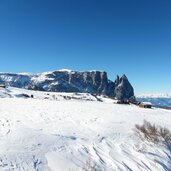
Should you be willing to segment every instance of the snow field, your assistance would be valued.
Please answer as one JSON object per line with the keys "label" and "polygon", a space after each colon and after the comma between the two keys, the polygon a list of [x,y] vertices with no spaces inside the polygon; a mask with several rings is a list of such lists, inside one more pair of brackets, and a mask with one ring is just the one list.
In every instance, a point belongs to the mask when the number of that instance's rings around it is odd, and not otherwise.
{"label": "snow field", "polygon": [[[157,108],[149,109],[145,109],[132,105],[124,105],[114,104],[112,100],[100,97],[104,102],[100,102],[88,95],[87,99],[91,99],[93,101],[79,100],[65,100],[62,98],[57,100],[49,99],[44,99],[42,93],[30,91],[37,99],[32,99],[18,98],[13,95],[25,90],[15,89],[11,88],[9,93],[13,98],[5,97],[7,98],[0,98],[0,171],[23,171],[27,170],[32,171],[82,171],[87,161],[91,160],[91,162],[97,164],[98,171],[155,171],[169,171],[171,167],[171,152],[164,144],[155,144],[148,142],[142,142],[135,134],[134,128],[136,124],[142,124],[144,119],[158,125],[165,126],[171,130],[171,111]],[[74,94],[68,94],[69,97]]]}

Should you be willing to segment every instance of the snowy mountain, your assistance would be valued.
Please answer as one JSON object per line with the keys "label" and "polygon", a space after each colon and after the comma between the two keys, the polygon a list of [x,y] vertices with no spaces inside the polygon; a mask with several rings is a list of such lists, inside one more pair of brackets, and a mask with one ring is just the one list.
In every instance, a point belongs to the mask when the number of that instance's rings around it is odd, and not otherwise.
{"label": "snowy mountain", "polygon": [[163,108],[171,107],[171,93],[163,94],[164,93],[160,93],[158,94],[145,94],[137,95],[136,98],[138,101],[144,101],[151,102],[154,106],[159,107],[165,107]]}
{"label": "snowy mountain", "polygon": [[91,170],[91,167],[95,167],[99,171],[145,171],[149,170],[154,171],[169,171],[171,167],[171,150],[164,144],[157,144],[147,141],[142,141],[135,133],[135,124],[142,124],[144,119],[153,123],[164,126],[171,130],[171,111],[169,110],[155,108],[149,109],[140,108],[134,105],[126,105],[116,104],[114,100],[103,96],[96,96],[86,93],[62,93],[34,91],[10,87],[6,88],[0,88],[0,171],[23,171],[27,170],[32,171],[67,171],[71,170],[76,171]]}
{"label": "snowy mountain", "polygon": [[[61,70],[56,70],[58,71],[39,73],[41,74],[34,74],[20,73],[16,74],[12,73],[0,73],[0,82],[9,86],[28,89],[31,90],[37,90],[53,92],[71,92],[90,93],[95,94],[106,95],[110,97],[120,96],[123,98],[127,99],[134,95],[134,91],[132,86],[129,82],[126,76],[121,77],[119,80],[119,84],[116,84],[116,80],[115,83],[108,79],[107,74],[105,71],[87,71],[79,72],[81,71]],[[119,87],[118,89],[116,88]]]}
{"label": "snowy mountain", "polygon": [[142,98],[171,98],[171,93],[160,93],[152,94],[148,93],[150,94],[140,94],[135,97],[140,98],[138,97]]}

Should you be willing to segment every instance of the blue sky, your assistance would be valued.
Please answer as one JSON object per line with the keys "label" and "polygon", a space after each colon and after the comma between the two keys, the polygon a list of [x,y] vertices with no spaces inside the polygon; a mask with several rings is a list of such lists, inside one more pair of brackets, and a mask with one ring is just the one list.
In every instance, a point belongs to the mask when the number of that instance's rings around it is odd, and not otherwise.
{"label": "blue sky", "polygon": [[0,0],[0,70],[2,72],[38,72],[55,70],[65,68],[76,70],[106,70],[110,79],[114,80],[117,73],[121,75],[125,73],[133,85],[136,93],[153,92],[171,92],[171,13],[171,0],[78,0]]}

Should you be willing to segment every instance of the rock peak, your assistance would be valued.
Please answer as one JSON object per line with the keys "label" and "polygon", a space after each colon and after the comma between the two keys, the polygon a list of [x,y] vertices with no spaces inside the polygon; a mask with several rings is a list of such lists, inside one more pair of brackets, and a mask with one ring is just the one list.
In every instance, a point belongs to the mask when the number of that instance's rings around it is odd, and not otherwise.
{"label": "rock peak", "polygon": [[124,73],[122,76],[122,79],[127,79],[126,75]]}
{"label": "rock peak", "polygon": [[131,97],[134,96],[134,90],[128,79],[124,73],[120,79],[119,80],[119,76],[118,75],[115,81],[115,86],[114,93],[116,98],[120,100],[127,100]]}

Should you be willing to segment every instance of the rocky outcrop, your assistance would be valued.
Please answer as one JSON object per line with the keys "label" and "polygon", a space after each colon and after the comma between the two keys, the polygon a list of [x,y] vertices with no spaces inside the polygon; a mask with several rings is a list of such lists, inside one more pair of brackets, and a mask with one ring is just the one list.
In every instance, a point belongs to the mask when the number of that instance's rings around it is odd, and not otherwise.
{"label": "rocky outcrop", "polygon": [[32,75],[27,74],[23,74],[7,73],[0,73],[0,83],[6,84],[12,86],[12,87],[25,88],[27,89],[30,84],[31,86],[31,81]]}
{"label": "rocky outcrop", "polygon": [[118,74],[115,81],[115,90],[114,88],[115,97],[120,100],[124,100],[125,101],[134,96],[134,90],[132,86],[125,75],[124,75],[120,78],[119,78]]}
{"label": "rocky outcrop", "polygon": [[[37,79],[36,77],[34,83],[39,87],[47,91],[64,92],[85,92],[98,94],[102,94],[106,95],[107,94],[108,82],[107,74],[106,72],[94,71],[87,71],[83,72],[73,71],[67,72],[69,71],[54,71],[54,72],[40,75]],[[43,79],[38,79],[42,77]]]}
{"label": "rocky outcrop", "polygon": [[40,74],[20,74],[4,73],[0,73],[0,83],[5,83],[5,84],[10,86],[29,89],[34,90],[46,91],[63,92],[85,92],[94,94],[105,95],[111,97],[116,97],[119,99],[123,98],[125,99],[131,97],[133,94],[133,89],[131,85],[125,75],[119,79],[119,75],[114,82],[108,79],[107,74],[105,71],[86,71],[82,72],[76,71],[62,70],[58,70],[58,71],[42,73]]}

